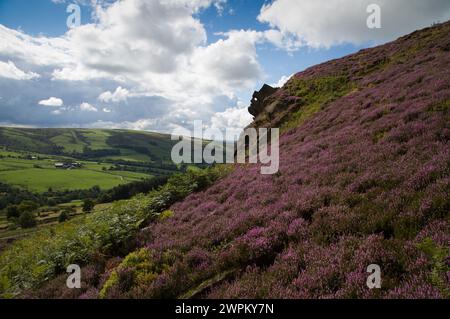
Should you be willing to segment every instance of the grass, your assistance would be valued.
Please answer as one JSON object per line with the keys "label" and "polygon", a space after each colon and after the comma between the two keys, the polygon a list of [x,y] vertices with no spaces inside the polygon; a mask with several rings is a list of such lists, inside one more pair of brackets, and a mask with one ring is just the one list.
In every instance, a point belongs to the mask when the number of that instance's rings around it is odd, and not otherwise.
{"label": "grass", "polygon": [[[83,169],[70,170],[43,169],[30,168],[26,169],[0,172],[0,180],[6,183],[23,187],[35,192],[44,192],[51,187],[54,191],[73,189],[87,189],[96,185],[103,189],[109,189],[121,184],[133,181],[140,179],[136,176],[131,177],[131,172],[124,172],[124,174],[118,175]],[[137,176],[140,173],[132,173]],[[143,177],[148,175],[140,174]]]}
{"label": "grass", "polygon": [[85,166],[81,169],[67,170],[54,168],[54,160],[27,160],[15,158],[4,158],[0,160],[0,182],[28,189],[28,190],[38,192],[44,192],[51,188],[56,191],[76,189],[88,189],[96,185],[103,189],[109,189],[121,184],[131,182],[150,177],[150,175],[138,172],[116,171],[103,171],[103,167],[109,167],[109,164],[101,164],[90,162],[82,162]]}
{"label": "grass", "polygon": [[[0,247],[7,246],[8,242],[26,237],[38,231],[44,230],[59,224],[58,219],[61,210],[67,207],[75,207],[75,213],[70,216],[70,220],[75,220],[83,217],[82,207],[83,201],[79,200],[75,200],[68,203],[64,203],[57,206],[57,211],[52,210],[40,212],[38,217],[36,217],[38,224],[37,228],[23,229],[19,227],[14,227],[12,223],[6,219],[4,215],[0,216]],[[112,203],[96,204],[95,206],[93,212],[100,212],[112,206]],[[3,241],[5,244],[1,245]]]}
{"label": "grass", "polygon": [[21,154],[17,152],[7,150],[4,148],[0,148],[0,156],[4,156],[5,157],[9,156],[16,157],[20,156]]}
{"label": "grass", "polygon": [[120,150],[120,155],[100,157],[96,159],[107,159],[146,162],[157,160],[170,158],[170,152],[174,144],[169,135],[149,132],[122,130],[92,129],[36,129],[14,128],[0,128],[0,146],[5,146],[13,150],[48,154],[53,155],[61,155],[61,153],[71,156],[73,152],[81,154],[86,147],[92,150]]}
{"label": "grass", "polygon": [[81,130],[80,132],[88,142],[89,143],[89,147],[94,150],[111,148],[110,147],[107,142],[107,140],[111,135],[111,133],[106,130]]}
{"label": "grass", "polygon": [[22,147],[27,149],[30,148],[37,149],[42,148],[48,146],[43,142],[35,138],[34,137],[33,135],[26,132],[13,129],[4,129],[3,132],[4,137],[14,141],[18,144],[24,146]]}
{"label": "grass", "polygon": [[283,131],[299,126],[316,113],[325,107],[329,103],[343,96],[352,91],[356,87],[344,76],[326,76],[309,79],[300,79],[292,78],[287,84],[287,90],[291,96],[301,97],[303,100],[303,104],[299,111],[292,114],[290,119],[287,123],[283,124]]}
{"label": "grass", "polygon": [[104,160],[121,161],[121,160],[133,162],[149,162],[152,160],[150,156],[143,154],[141,154],[131,150],[120,148],[119,149],[121,153],[122,154],[115,156],[109,156],[101,157],[100,160]]}
{"label": "grass", "polygon": [[82,152],[84,147],[88,145],[80,140],[77,136],[77,134],[73,131],[68,131],[52,138],[50,140],[58,146],[62,146],[64,148],[65,152]]}

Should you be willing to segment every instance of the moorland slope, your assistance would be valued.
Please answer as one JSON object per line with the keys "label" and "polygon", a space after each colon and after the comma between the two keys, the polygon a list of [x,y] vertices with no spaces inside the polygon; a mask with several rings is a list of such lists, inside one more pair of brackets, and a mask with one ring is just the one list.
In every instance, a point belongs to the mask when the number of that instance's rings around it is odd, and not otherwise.
{"label": "moorland slope", "polygon": [[[135,236],[128,255],[123,252],[84,260],[82,289],[75,291],[64,288],[66,276],[61,276],[27,293],[28,297],[117,298],[449,298],[448,268],[449,226],[448,213],[450,209],[449,187],[450,153],[449,141],[450,69],[450,23],[446,22],[411,34],[390,43],[310,68],[293,76],[285,86],[266,98],[252,126],[282,127],[280,146],[280,169],[276,175],[261,175],[259,165],[236,165],[231,172],[208,187],[199,189],[154,218]],[[382,289],[368,289],[366,268],[372,263],[381,266]]]}

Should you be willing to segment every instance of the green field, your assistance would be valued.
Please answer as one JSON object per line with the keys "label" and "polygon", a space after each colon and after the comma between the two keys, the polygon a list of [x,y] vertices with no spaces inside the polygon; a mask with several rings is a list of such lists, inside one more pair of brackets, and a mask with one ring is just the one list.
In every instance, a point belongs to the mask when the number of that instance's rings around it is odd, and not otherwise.
{"label": "green field", "polygon": [[55,160],[50,159],[44,160],[28,160],[8,157],[0,159],[0,182],[28,189],[28,190],[38,192],[44,192],[51,188],[55,191],[71,190],[76,189],[87,189],[97,185],[102,189],[109,189],[118,185],[147,178],[151,176],[143,173],[123,171],[102,171],[103,167],[109,167],[109,164],[103,164],[95,162],[82,162],[84,166],[80,169],[73,169],[71,170],[54,168]]}

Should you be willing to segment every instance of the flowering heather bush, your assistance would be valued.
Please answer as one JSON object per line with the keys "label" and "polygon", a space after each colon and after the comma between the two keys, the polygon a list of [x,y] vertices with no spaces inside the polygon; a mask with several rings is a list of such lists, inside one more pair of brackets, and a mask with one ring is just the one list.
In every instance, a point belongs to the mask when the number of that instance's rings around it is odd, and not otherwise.
{"label": "flowering heather bush", "polygon": [[[172,205],[170,217],[150,224],[141,231],[137,239],[139,250],[133,252],[114,270],[121,283],[110,297],[143,298],[175,298],[179,297],[218,298],[449,298],[449,271],[450,149],[449,144],[450,56],[446,50],[450,44],[450,22],[410,35],[388,44],[316,66],[298,74],[270,98],[280,100],[280,108],[262,124],[283,125],[285,130],[280,139],[280,172],[271,176],[261,175],[258,165],[236,165],[234,171],[208,188]],[[151,256],[152,278],[141,282],[138,267],[128,267],[128,259],[143,250]],[[367,289],[367,268],[370,264],[381,265],[382,289]],[[87,288],[84,297],[109,286],[107,281]],[[297,112],[290,119],[289,112]]]}

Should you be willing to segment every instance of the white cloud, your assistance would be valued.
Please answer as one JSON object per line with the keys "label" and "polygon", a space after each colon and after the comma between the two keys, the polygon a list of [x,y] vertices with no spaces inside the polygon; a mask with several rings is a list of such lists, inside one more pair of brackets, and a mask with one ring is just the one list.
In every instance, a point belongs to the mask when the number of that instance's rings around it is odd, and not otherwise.
{"label": "white cloud", "polygon": [[137,121],[131,122],[133,121],[116,122],[104,121],[100,120],[92,123],[88,123],[88,125],[81,125],[81,127],[99,128],[103,128],[107,127],[113,129],[119,129],[138,130],[142,131],[143,130],[147,130],[156,131],[155,126],[158,121],[154,119],[142,119]]}
{"label": "white cloud", "polygon": [[230,88],[243,86],[248,87],[253,84],[255,80],[262,77],[262,70],[257,59],[255,44],[261,40],[261,34],[255,31],[244,31],[234,31],[224,34],[228,38],[218,40],[218,41],[206,47],[199,47],[192,57],[192,64],[195,68],[196,72],[208,78],[208,82],[214,81],[218,86],[223,85]]}
{"label": "white cloud", "polygon": [[[450,17],[450,0],[360,0],[351,2],[340,0],[276,0],[271,3],[263,6],[257,20],[268,23],[273,27],[281,31],[284,36],[290,34],[295,37],[294,44],[298,47],[300,43],[313,47],[327,47],[344,43],[362,44],[368,42],[380,43],[391,40],[420,28],[428,26],[437,21],[447,21]],[[366,11],[368,4],[378,4],[381,8],[382,29],[367,29],[366,20],[369,15]]]}
{"label": "white cloud", "polygon": [[271,43],[278,48],[285,50],[290,53],[296,51],[302,45],[302,41],[293,36],[288,32],[283,32],[274,29],[270,29],[263,32],[262,34],[265,40]]}
{"label": "white cloud", "polygon": [[126,101],[130,93],[128,90],[120,86],[119,85],[114,92],[108,91],[102,93],[98,98],[100,101],[105,102],[117,102]]}
{"label": "white cloud", "polygon": [[278,81],[278,82],[271,84],[269,84],[273,87],[277,87],[280,88],[284,86],[284,84],[295,74],[293,74],[289,76],[282,76]]}
{"label": "white cloud", "polygon": [[192,51],[195,47],[206,42],[206,33],[200,21],[192,16],[199,8],[213,1],[151,0],[128,0],[126,1],[118,1],[104,8],[97,6],[96,11],[99,23],[83,25],[68,32],[68,37],[73,45],[73,51],[78,60],[91,69],[114,74],[118,72],[132,75],[144,72],[165,73],[175,70],[185,55]]}
{"label": "white cloud", "polygon": [[25,72],[20,69],[11,61],[6,62],[0,61],[0,77],[9,78],[15,80],[29,80],[37,78],[41,77],[40,76],[39,74],[32,72]]}
{"label": "white cloud", "polygon": [[102,111],[106,113],[111,113],[112,111],[112,110],[107,108],[103,108]]}
{"label": "white cloud", "polygon": [[216,113],[212,116],[211,123],[210,127],[214,129],[218,129],[222,131],[227,130],[238,137],[242,129],[249,125],[253,121],[253,116],[249,114],[246,108],[233,107],[231,108],[227,108],[224,112],[220,112]]}
{"label": "white cloud", "polygon": [[45,106],[59,107],[63,105],[63,100],[59,98],[54,97],[50,97],[49,99],[39,101],[39,103],[37,104]]}
{"label": "white cloud", "polygon": [[17,60],[21,60],[34,65],[41,66],[48,66],[63,65],[72,62],[73,60],[70,53],[70,43],[66,37],[49,38],[40,36],[38,37],[32,37],[20,31],[10,29],[0,24],[0,53],[5,56],[8,56]]}
{"label": "white cloud", "polygon": [[84,102],[80,105],[80,110],[82,111],[93,112],[97,112],[98,110],[97,108],[88,103]]}
{"label": "white cloud", "polygon": [[227,1],[225,0],[219,0],[215,2],[214,5],[216,9],[219,16],[222,16],[223,13],[225,8],[224,7]]}
{"label": "white cloud", "polygon": [[9,127],[26,128],[36,128],[36,126],[32,125],[21,124],[8,122],[0,122],[0,126],[3,127]]}

